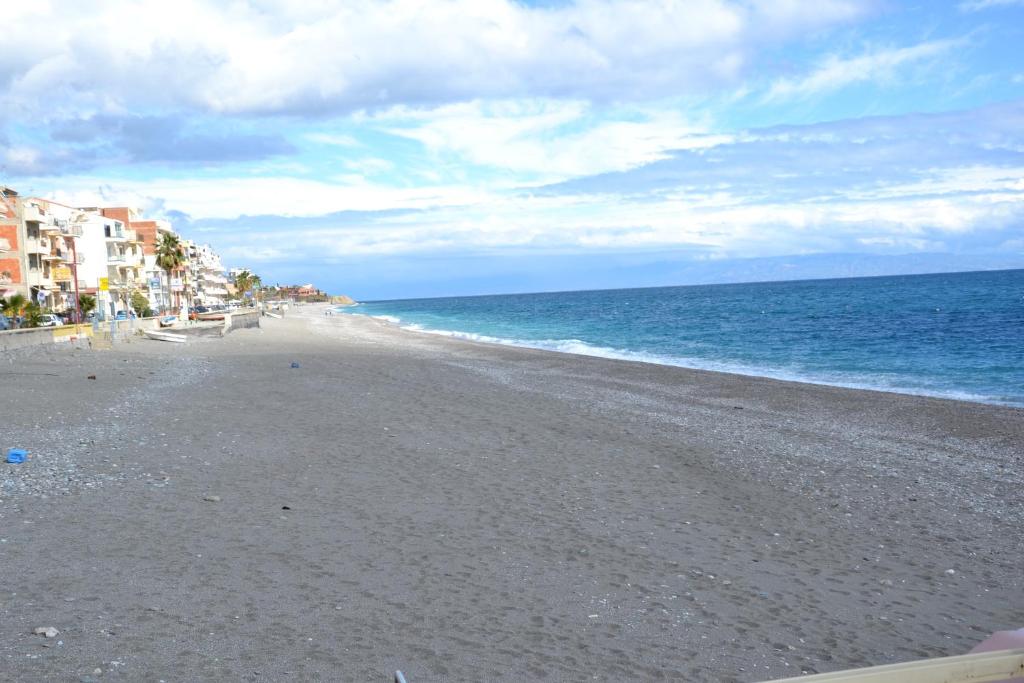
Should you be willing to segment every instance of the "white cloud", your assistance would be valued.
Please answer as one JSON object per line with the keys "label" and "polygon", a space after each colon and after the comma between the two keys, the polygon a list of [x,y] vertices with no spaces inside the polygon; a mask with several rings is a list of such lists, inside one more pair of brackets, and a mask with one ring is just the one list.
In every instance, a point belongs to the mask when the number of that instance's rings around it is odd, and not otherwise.
{"label": "white cloud", "polygon": [[960,3],[958,7],[961,11],[972,12],[990,9],[995,7],[1018,6],[1024,5],[1024,0],[972,0]]}
{"label": "white cloud", "polygon": [[529,101],[472,102],[447,106],[428,111],[396,108],[370,118],[368,122],[393,134],[419,141],[434,155],[452,155],[472,165],[490,167],[504,173],[527,174],[532,182],[555,182],[572,177],[624,170],[664,158],[669,150],[707,148],[731,140],[730,136],[706,134],[704,125],[696,125],[678,112],[636,109],[616,112],[602,111],[599,116],[587,102],[533,100]]}
{"label": "white cloud", "polygon": [[493,197],[471,206],[449,207],[411,216],[376,220],[369,216],[364,223],[307,229],[288,227],[258,231],[233,231],[213,238],[231,253],[272,246],[277,251],[265,260],[292,261],[361,255],[395,255],[445,250],[468,252],[530,248],[579,250],[602,249],[700,248],[734,256],[768,255],[842,249],[857,245],[892,245],[914,250],[925,244],[939,245],[945,237],[956,237],[980,226],[996,230],[1024,219],[1024,196],[1018,194],[993,201],[983,196],[967,201],[919,196],[871,203],[847,202],[802,205],[782,204],[699,206],[688,200],[670,199],[638,206],[615,197],[592,197],[584,201],[564,198],[536,200]]}
{"label": "white cloud", "polygon": [[336,134],[315,133],[305,136],[309,141],[323,145],[343,147],[359,147],[360,143],[352,135]]}
{"label": "white cloud", "polygon": [[758,50],[857,19],[870,11],[870,0],[822,0],[811,5],[803,2],[741,2],[737,0],[583,0],[554,8],[532,8],[513,0],[322,0],[318,2],[181,0],[96,1],[52,0],[48,3],[21,3],[23,9],[5,13],[4,41],[0,46],[0,83],[8,84],[0,100],[9,110],[49,116],[124,108],[173,107],[232,113],[279,113],[328,114],[381,105],[442,103],[482,97],[555,96],[610,98],[655,97],[735,84]]}
{"label": "white cloud", "polygon": [[936,58],[963,44],[963,40],[935,40],[908,47],[883,49],[850,58],[843,58],[832,54],[808,75],[793,79],[781,79],[774,81],[764,99],[768,101],[811,97],[835,91],[856,83],[887,81],[892,80],[899,69],[906,66]]}
{"label": "white cloud", "polygon": [[[342,183],[327,179],[321,180],[268,177],[223,177],[212,181],[202,178],[160,178],[145,180],[123,180],[115,182],[89,176],[69,176],[60,178],[57,185],[47,196],[66,204],[84,206],[125,204],[181,211],[189,215],[206,218],[232,218],[242,215],[312,216],[341,211],[381,211],[391,209],[422,209],[476,203],[490,197],[487,193],[463,186],[427,186],[411,188],[395,188],[366,182],[347,175]],[[26,187],[46,182],[39,178],[27,180]]]}
{"label": "white cloud", "polygon": [[5,164],[21,167],[33,167],[39,162],[39,151],[31,147],[20,146],[3,149],[3,157]]}

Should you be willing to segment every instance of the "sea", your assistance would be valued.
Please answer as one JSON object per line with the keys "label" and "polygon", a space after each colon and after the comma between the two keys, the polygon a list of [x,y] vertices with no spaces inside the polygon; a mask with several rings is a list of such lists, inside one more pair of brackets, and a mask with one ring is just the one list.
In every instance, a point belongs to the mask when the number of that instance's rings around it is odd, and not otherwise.
{"label": "sea", "polygon": [[411,330],[492,343],[855,388],[863,388],[1024,407],[1024,269],[965,273],[497,295],[364,302],[338,311],[382,319]]}

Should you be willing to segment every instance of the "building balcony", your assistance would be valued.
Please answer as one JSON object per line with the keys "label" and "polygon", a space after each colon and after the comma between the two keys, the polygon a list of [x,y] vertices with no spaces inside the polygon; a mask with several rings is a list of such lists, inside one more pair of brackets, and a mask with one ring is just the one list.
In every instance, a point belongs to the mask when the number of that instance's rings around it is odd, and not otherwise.
{"label": "building balcony", "polygon": [[51,218],[46,222],[40,224],[40,231],[44,233],[55,234],[70,234],[71,227],[66,220]]}
{"label": "building balcony", "polygon": [[23,216],[25,221],[44,223],[49,222],[50,218],[40,206],[34,203],[27,203],[24,207]]}
{"label": "building balcony", "polygon": [[52,251],[52,247],[50,241],[44,238],[40,239],[36,239],[28,238],[25,243],[25,247],[26,253],[44,254],[48,254]]}
{"label": "building balcony", "polygon": [[43,254],[42,259],[53,262],[54,261],[64,262],[68,264],[83,265],[85,262],[85,256],[82,254],[73,254],[72,252],[65,250],[56,250],[58,251],[48,254]]}
{"label": "building balcony", "polygon": [[126,262],[126,255],[122,254],[109,254],[108,252],[107,259],[108,264],[118,264]]}
{"label": "building balcony", "polygon": [[74,274],[71,268],[65,266],[61,267],[51,268],[50,279],[58,283],[64,282],[69,283],[73,281],[73,276]]}

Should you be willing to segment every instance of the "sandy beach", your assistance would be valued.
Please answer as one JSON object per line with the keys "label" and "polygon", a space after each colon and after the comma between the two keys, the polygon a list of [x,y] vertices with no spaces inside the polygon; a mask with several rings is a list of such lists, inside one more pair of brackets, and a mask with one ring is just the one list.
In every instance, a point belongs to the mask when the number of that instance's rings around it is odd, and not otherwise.
{"label": "sandy beach", "polygon": [[[182,345],[143,340],[106,351],[37,348],[0,356],[4,448],[27,448],[33,457],[22,465],[0,465],[0,680],[295,681],[385,681],[400,668],[411,682],[450,680],[636,680],[751,681],[966,652],[993,631],[1024,626],[1024,409],[811,385],[474,343],[400,330],[373,319],[336,315],[308,305],[255,329]],[[60,635],[48,639],[32,630],[52,626]]]}

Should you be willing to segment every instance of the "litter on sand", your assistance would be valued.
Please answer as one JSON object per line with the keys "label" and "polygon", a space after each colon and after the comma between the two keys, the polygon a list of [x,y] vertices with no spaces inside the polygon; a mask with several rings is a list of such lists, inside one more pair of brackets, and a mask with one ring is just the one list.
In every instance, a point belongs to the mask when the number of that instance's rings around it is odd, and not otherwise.
{"label": "litter on sand", "polygon": [[24,463],[28,454],[27,450],[12,448],[8,452],[5,462],[12,464],[17,464]]}

